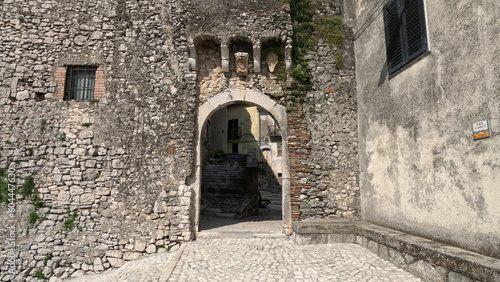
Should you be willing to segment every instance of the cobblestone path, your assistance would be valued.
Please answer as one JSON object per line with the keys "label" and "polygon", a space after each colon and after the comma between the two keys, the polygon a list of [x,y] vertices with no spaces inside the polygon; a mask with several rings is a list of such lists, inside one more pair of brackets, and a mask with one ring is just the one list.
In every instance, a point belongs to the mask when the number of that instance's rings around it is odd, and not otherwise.
{"label": "cobblestone path", "polygon": [[161,275],[165,273],[165,271],[175,254],[175,251],[165,252],[146,256],[139,259],[128,262],[118,269],[111,269],[99,274],[85,275],[77,278],[69,279],[70,282],[147,282],[160,281]]}
{"label": "cobblestone path", "polygon": [[362,247],[354,244],[297,245],[287,240],[272,238],[251,238],[247,239],[225,238],[213,238],[196,241],[187,245],[171,276],[169,281],[421,281],[410,274],[398,268],[389,262],[384,260]]}
{"label": "cobblestone path", "polygon": [[421,281],[412,275],[398,268],[389,262],[377,256],[359,245],[349,244],[298,245],[285,238],[213,238],[207,237],[186,244],[176,252],[162,253],[129,262],[119,269],[110,270],[101,274],[85,276],[69,280],[73,282],[89,281],[91,282],[106,281],[134,282],[157,281],[229,281],[406,281]]}

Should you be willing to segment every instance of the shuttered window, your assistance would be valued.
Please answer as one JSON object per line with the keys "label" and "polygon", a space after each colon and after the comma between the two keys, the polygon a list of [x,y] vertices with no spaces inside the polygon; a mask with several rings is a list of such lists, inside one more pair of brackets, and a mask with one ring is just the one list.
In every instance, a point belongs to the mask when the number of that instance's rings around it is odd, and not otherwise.
{"label": "shuttered window", "polygon": [[393,74],[404,66],[428,51],[427,37],[426,32],[424,5],[423,0],[391,0],[383,8],[385,28],[388,68],[389,74]]}
{"label": "shuttered window", "polygon": [[94,98],[95,83],[96,71],[97,67],[91,66],[68,66],[67,68],[65,85],[64,100],[93,100]]}

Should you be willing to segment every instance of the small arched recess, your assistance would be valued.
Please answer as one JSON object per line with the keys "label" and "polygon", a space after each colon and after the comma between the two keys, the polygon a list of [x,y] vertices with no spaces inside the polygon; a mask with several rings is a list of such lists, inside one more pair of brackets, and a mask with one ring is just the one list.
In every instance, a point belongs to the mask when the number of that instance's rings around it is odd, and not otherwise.
{"label": "small arched recess", "polygon": [[291,213],[290,190],[290,179],[288,149],[287,124],[287,116],[285,107],[276,103],[276,102],[261,92],[256,90],[240,89],[233,88],[220,93],[210,98],[202,105],[198,108],[198,114],[196,140],[196,161],[194,190],[192,212],[191,217],[195,232],[199,231],[201,199],[202,153],[201,134],[203,127],[211,115],[219,109],[227,105],[239,102],[255,105],[265,110],[271,114],[279,125],[281,131],[282,141],[283,172],[282,177],[282,204],[283,230],[285,234],[291,235]]}

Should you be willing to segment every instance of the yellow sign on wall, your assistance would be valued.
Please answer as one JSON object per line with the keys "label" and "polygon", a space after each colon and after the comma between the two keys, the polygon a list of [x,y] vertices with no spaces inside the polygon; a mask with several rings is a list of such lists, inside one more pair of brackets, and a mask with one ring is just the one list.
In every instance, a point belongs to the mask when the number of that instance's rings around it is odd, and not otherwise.
{"label": "yellow sign on wall", "polygon": [[485,120],[481,121],[473,123],[473,136],[474,140],[490,137],[490,133],[489,120]]}

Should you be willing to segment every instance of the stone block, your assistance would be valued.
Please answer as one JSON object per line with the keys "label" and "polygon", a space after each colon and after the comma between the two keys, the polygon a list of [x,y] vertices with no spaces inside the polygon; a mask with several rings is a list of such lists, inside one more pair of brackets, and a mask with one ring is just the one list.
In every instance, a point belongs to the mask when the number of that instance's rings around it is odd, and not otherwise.
{"label": "stone block", "polygon": [[402,254],[398,251],[392,248],[388,248],[389,259],[388,260],[397,265],[401,267],[404,265],[406,265],[405,260]]}
{"label": "stone block", "polygon": [[128,252],[123,255],[123,259],[128,260],[134,260],[140,257],[141,257],[141,253],[135,252]]}
{"label": "stone block", "polygon": [[440,266],[434,265],[422,260],[420,260],[408,266],[408,271],[413,274],[425,281],[446,281],[446,269]]}
{"label": "stone block", "polygon": [[108,261],[109,259],[109,257],[118,258],[122,258],[123,256],[122,252],[118,250],[108,250],[105,255],[108,257]]}
{"label": "stone block", "polygon": [[122,161],[118,159],[116,159],[112,161],[112,167],[116,169],[119,169],[124,168],[124,165]]}
{"label": "stone block", "polygon": [[229,52],[229,47],[228,49],[227,45],[221,45],[220,50],[221,48],[221,56],[222,60],[229,60],[230,53]]}
{"label": "stone block", "polygon": [[106,187],[97,187],[95,190],[95,194],[99,196],[107,196],[111,194],[111,189]]}
{"label": "stone block", "polygon": [[267,96],[262,93],[258,91],[247,91],[245,97],[245,102],[249,102],[258,105],[267,111],[270,112],[276,104],[276,102]]}
{"label": "stone block", "polygon": [[59,204],[69,204],[70,199],[70,195],[71,195],[69,191],[60,191],[57,197],[57,200]]}
{"label": "stone block", "polygon": [[451,271],[450,271],[448,275],[448,281],[453,282],[473,282],[473,280],[468,277],[462,275],[458,273]]}
{"label": "stone block", "polygon": [[72,168],[70,171],[70,175],[73,176],[82,176],[83,174],[83,172],[79,169],[81,168]]}
{"label": "stone block", "polygon": [[379,246],[378,255],[383,258],[385,259],[389,259],[390,255],[389,257],[389,248],[387,246],[380,244]]}
{"label": "stone block", "polygon": [[156,246],[152,244],[150,244],[146,249],[146,251],[148,254],[155,253],[156,253]]}
{"label": "stone block", "polygon": [[228,71],[229,73],[229,60],[225,60],[223,59],[221,63],[222,71],[227,73]]}
{"label": "stone block", "polygon": [[122,259],[110,257],[108,259],[109,264],[113,267],[117,268],[123,266],[123,265],[125,261]]}
{"label": "stone block", "polygon": [[378,243],[373,241],[369,241],[367,245],[367,249],[376,254],[378,254],[379,249],[379,245]]}
{"label": "stone block", "polygon": [[327,242],[330,243],[355,243],[355,235],[353,234],[327,234]]}
{"label": "stone block", "polygon": [[146,247],[146,243],[145,241],[141,239],[137,239],[135,242],[134,246],[134,250],[140,252],[141,252],[145,251]]}
{"label": "stone block", "polygon": [[[73,154],[79,156],[84,156],[86,153],[86,149],[82,148],[77,148],[73,150]],[[68,138],[68,135],[66,135],[66,138]]]}
{"label": "stone block", "polygon": [[30,95],[28,90],[24,90],[24,91],[17,92],[16,99],[22,101],[22,100],[26,100],[30,98]]}
{"label": "stone block", "polygon": [[156,213],[163,213],[167,212],[167,203],[163,201],[156,201],[154,206],[153,208],[153,212]]}
{"label": "stone block", "polygon": [[311,233],[307,234],[302,234],[294,233],[294,242],[300,245],[313,244],[324,244],[328,242],[328,235],[326,234],[315,234]]}
{"label": "stone block", "polygon": [[41,234],[37,235],[34,239],[35,242],[43,242],[45,239],[46,238],[44,234]]}
{"label": "stone block", "polygon": [[85,193],[80,196],[80,203],[83,204],[92,204],[94,201],[94,195],[91,193]]}
{"label": "stone block", "polygon": [[0,98],[8,98],[10,95],[10,88],[8,87],[0,87]]}
{"label": "stone block", "polygon": [[54,154],[59,155],[65,154],[66,148],[64,147],[56,147],[54,150]]}
{"label": "stone block", "polygon": [[93,131],[90,129],[86,129],[82,131],[78,134],[78,138],[81,139],[93,138],[94,134],[93,136]]}
{"label": "stone block", "polygon": [[88,169],[83,172],[83,180],[87,181],[91,181],[97,179],[99,176],[99,172],[97,170],[93,169]]}
{"label": "stone block", "polygon": [[96,251],[98,255],[104,255],[108,249],[109,248],[107,244],[102,243],[96,247],[95,250]]}
{"label": "stone block", "polygon": [[55,225],[55,221],[51,220],[45,220],[41,222],[39,226],[42,227],[53,226]]}
{"label": "stone block", "polygon": [[258,45],[254,45],[253,47],[253,51],[254,59],[253,57],[254,63],[254,72],[256,73],[260,73],[261,71],[261,47]]}
{"label": "stone block", "polygon": [[404,256],[406,263],[407,264],[411,264],[417,260],[418,259],[413,256],[409,254],[405,253],[404,252]]}
{"label": "stone block", "polygon": [[71,196],[79,195],[83,194],[84,190],[79,186],[78,186],[75,185],[70,187],[70,192]]}
{"label": "stone block", "polygon": [[97,152],[99,156],[103,156],[107,154],[107,149],[105,148],[98,148],[98,151]]}
{"label": "stone block", "polygon": [[94,31],[91,35],[90,39],[91,38],[93,40],[100,39],[103,35],[104,34],[100,31]]}
{"label": "stone block", "polygon": [[81,35],[79,35],[75,37],[73,41],[74,41],[74,44],[79,46],[83,46],[84,44],[87,40],[87,38]]}
{"label": "stone block", "polygon": [[230,92],[229,91],[225,91],[225,92],[220,93],[212,97],[208,102],[212,105],[214,109],[217,109],[233,100]]}

